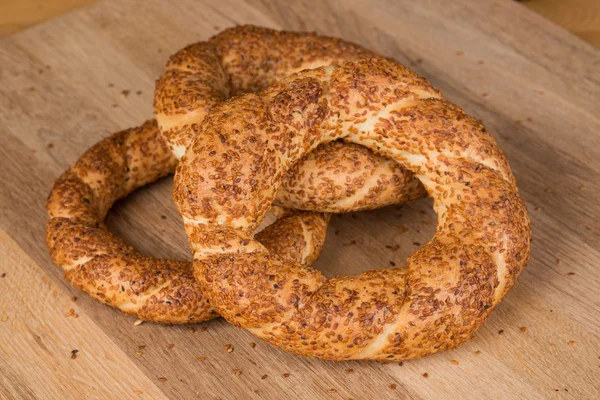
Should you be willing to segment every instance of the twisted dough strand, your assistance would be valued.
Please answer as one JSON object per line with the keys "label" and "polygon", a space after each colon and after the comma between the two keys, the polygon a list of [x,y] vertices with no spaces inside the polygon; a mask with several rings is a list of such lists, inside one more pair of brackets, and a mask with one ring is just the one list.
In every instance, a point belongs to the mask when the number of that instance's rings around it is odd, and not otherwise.
{"label": "twisted dough strand", "polygon": [[[176,170],[174,199],[183,218],[194,254],[194,273],[211,302],[227,320],[293,353],[336,360],[353,359],[398,360],[416,358],[457,346],[473,334],[512,285],[528,259],[531,235],[527,213],[504,155],[482,125],[448,101],[430,95],[430,85],[413,72],[388,59],[365,59],[299,73],[259,94],[250,94],[223,103],[212,111]],[[433,199],[438,221],[436,236],[409,258],[405,267],[365,272],[357,277],[338,277],[328,280],[319,272],[308,268],[300,268],[275,258],[250,236],[269,208],[290,168],[317,145],[344,138],[396,161],[416,175]],[[212,244],[203,240],[217,230],[237,245],[215,254]],[[196,180],[200,171],[208,176],[235,177],[233,181],[225,179]]]}

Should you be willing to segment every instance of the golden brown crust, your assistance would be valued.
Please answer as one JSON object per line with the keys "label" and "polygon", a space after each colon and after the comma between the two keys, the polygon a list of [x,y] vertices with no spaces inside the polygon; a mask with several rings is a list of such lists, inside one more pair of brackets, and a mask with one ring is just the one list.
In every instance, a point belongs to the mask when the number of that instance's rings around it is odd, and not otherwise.
{"label": "golden brown crust", "polygon": [[[198,322],[218,316],[210,306],[193,276],[191,262],[153,258],[142,255],[121,239],[109,232],[103,223],[105,215],[115,201],[136,189],[172,172],[177,161],[162,138],[154,121],[148,121],[140,127],[116,133],[98,143],[83,154],[73,167],[68,169],[55,183],[47,202],[47,208],[50,219],[47,225],[46,240],[53,263],[65,269],[65,276],[74,286],[100,301],[144,320],[171,324]],[[266,248],[285,259],[309,265],[318,257],[323,245],[329,216],[325,214],[302,212],[287,213],[256,236]]]}
{"label": "golden brown crust", "polygon": [[[204,234],[189,236],[194,252],[194,273],[212,304],[227,320],[293,353],[335,360],[354,359],[400,360],[419,357],[457,346],[473,334],[513,284],[529,257],[531,235],[528,215],[505,157],[486,129],[457,106],[442,99],[423,78],[393,61],[371,57],[298,73],[258,94],[249,94],[226,101],[212,110],[176,170],[174,198],[186,225]],[[327,280],[320,272],[281,260],[250,239],[251,233],[264,217],[291,167],[319,145],[341,139],[356,143],[394,160],[417,176],[433,199],[439,222],[434,238],[409,258],[406,266]],[[215,230],[228,232],[229,243],[240,243],[216,252],[212,243],[201,242]],[[198,180],[199,174],[215,179]]]}

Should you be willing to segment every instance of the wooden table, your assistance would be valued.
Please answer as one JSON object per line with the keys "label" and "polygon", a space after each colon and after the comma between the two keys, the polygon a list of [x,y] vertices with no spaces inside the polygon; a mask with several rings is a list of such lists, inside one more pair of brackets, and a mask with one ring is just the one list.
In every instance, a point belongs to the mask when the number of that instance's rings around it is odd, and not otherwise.
{"label": "wooden table", "polygon": [[[600,55],[597,50],[513,1],[456,1],[440,7],[438,1],[407,2],[387,0],[315,1],[129,1],[102,2],[1,40],[0,49],[0,398],[200,398],[204,399],[279,398],[325,399],[460,398],[566,398],[589,399],[600,398],[600,274]],[[427,77],[452,100],[483,121],[506,152],[530,211],[534,237],[531,260],[514,288],[476,336],[458,349],[402,364],[365,362],[334,363],[296,357],[262,342],[252,349],[253,336],[220,320],[192,326],[133,325],[135,320],[96,302],[71,287],[48,259],[44,243],[45,201],[53,180],[89,146],[113,131],[140,123],[150,117],[154,80],[161,72],[167,56],[186,44],[206,38],[230,25],[248,23],[337,35],[390,55]],[[404,206],[334,218],[323,256],[315,265],[328,275],[355,274],[367,269],[401,262],[434,233],[435,219],[429,200]],[[136,193],[115,207],[108,220],[109,227],[143,251],[154,256],[190,258],[180,219],[170,199],[171,182],[169,178]],[[384,246],[393,244],[401,245],[396,252]],[[234,352],[226,352],[224,345],[233,344]],[[393,225],[409,227],[405,234]]]}

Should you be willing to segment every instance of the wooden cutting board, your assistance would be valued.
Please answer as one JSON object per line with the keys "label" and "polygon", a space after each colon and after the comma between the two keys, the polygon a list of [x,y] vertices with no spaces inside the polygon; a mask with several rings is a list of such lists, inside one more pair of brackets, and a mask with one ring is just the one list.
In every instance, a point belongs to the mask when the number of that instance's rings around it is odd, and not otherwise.
{"label": "wooden cutting board", "polygon": [[[348,1],[131,1],[102,2],[0,41],[0,376],[0,398],[139,398],[266,399],[527,398],[600,398],[600,55],[597,50],[512,1],[435,1],[352,0]],[[138,124],[152,115],[152,91],[168,55],[190,42],[206,39],[226,27],[244,23],[338,35],[393,57],[430,79],[450,99],[484,122],[506,152],[530,212],[534,237],[531,260],[516,284],[474,339],[454,350],[405,363],[344,362],[334,363],[289,355],[220,320],[193,326],[164,326],[147,323],[134,327],[134,319],[97,303],[71,287],[49,260],[44,243],[45,200],[54,179],[90,145],[114,131]],[[322,258],[314,265],[327,275],[350,274],[400,263],[434,234],[435,216],[427,199],[412,204],[333,218]],[[147,254],[159,257],[190,258],[179,215],[171,201],[171,178],[167,178],[119,202],[108,217],[108,226]],[[223,349],[231,343],[234,352]]]}

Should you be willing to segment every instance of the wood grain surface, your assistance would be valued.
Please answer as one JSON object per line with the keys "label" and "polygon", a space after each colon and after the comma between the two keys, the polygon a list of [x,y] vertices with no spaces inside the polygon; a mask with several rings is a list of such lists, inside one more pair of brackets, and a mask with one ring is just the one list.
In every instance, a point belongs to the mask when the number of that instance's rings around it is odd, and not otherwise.
{"label": "wood grain surface", "polygon": [[[79,399],[83,398],[322,399],[552,398],[595,399],[600,397],[600,275],[600,56],[599,51],[513,1],[450,2],[374,0],[326,1],[141,1],[127,0],[100,3],[0,40],[0,373],[0,398]],[[393,57],[430,79],[450,99],[484,122],[506,152],[530,212],[534,237],[531,260],[516,284],[474,339],[457,349],[411,362],[383,364],[368,362],[334,363],[289,355],[220,320],[189,326],[134,325],[134,320],[96,302],[71,287],[49,260],[44,243],[45,199],[55,178],[92,144],[113,131],[135,125],[150,117],[154,82],[169,55],[186,44],[205,39],[228,26],[245,23],[337,35]],[[435,232],[435,217],[428,199],[410,205],[335,217],[329,231],[325,251],[315,266],[331,276],[400,264]],[[108,226],[147,254],[162,257],[190,258],[180,219],[171,200],[171,178],[166,178],[119,203],[109,215]]]}

